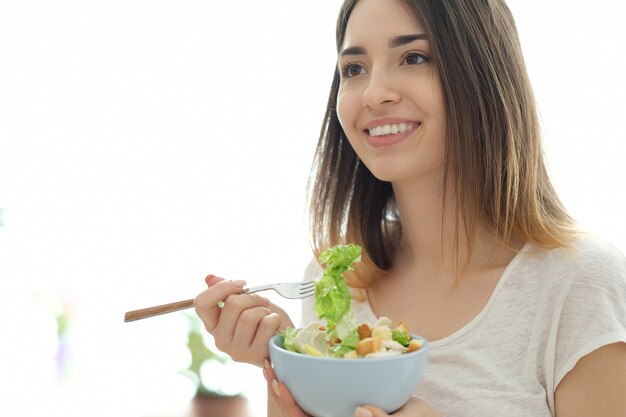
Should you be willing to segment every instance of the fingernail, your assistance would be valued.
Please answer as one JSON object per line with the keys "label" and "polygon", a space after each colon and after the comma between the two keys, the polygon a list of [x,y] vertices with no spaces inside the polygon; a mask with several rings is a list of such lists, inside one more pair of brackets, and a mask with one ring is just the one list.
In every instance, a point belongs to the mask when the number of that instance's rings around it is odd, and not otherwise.
{"label": "fingernail", "polygon": [[265,368],[264,366],[262,370],[264,378],[269,382],[268,374],[266,366]]}
{"label": "fingernail", "polygon": [[280,398],[279,387],[278,383],[276,379],[275,378],[272,382],[272,386],[273,390],[276,395],[276,396]]}
{"label": "fingernail", "polygon": [[269,369],[270,368],[270,364],[268,360],[266,359],[264,359],[264,367],[265,369]]}
{"label": "fingernail", "polygon": [[368,409],[364,407],[357,407],[354,413],[354,417],[373,417],[373,413]]}
{"label": "fingernail", "polygon": [[233,285],[240,286],[242,287],[246,285],[248,283],[244,280],[233,280],[235,281],[231,281]]}

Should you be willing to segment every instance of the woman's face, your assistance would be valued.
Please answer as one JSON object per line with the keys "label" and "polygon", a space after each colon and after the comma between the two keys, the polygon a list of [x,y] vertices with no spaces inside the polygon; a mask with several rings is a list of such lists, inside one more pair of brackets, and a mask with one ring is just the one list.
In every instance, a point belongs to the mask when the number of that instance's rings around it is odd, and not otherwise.
{"label": "woman's face", "polygon": [[442,94],[435,66],[430,61],[430,47],[424,26],[397,0],[359,0],[348,20],[344,42],[340,50],[338,62],[341,79],[338,95],[338,117],[348,140],[362,161],[378,179],[398,183],[407,181],[436,180],[440,178],[444,148],[445,116]]}

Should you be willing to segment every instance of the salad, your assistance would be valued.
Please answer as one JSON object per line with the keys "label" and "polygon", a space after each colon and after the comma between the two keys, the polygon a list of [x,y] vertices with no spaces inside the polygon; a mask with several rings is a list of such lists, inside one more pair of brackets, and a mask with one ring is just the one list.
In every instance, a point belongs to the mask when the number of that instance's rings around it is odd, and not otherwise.
{"label": "salad", "polygon": [[316,356],[344,358],[366,358],[398,355],[420,349],[424,345],[421,339],[412,339],[410,333],[404,324],[400,323],[394,327],[390,319],[382,316],[374,323],[357,324],[351,310],[351,296],[343,273],[354,269],[354,263],[360,262],[362,248],[355,244],[334,246],[322,253],[319,260],[322,265],[326,265],[322,277],[316,282],[314,307],[317,316],[326,321],[325,325],[319,322],[313,322],[301,329],[287,329],[280,332],[284,339],[283,346],[286,350]]}

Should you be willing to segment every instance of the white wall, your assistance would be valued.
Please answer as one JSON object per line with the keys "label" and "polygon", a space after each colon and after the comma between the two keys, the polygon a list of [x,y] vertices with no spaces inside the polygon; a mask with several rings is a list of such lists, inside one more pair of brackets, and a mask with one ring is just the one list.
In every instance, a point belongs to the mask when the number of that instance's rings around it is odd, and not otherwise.
{"label": "white wall", "polygon": [[[245,0],[237,2],[116,0],[107,2],[59,0],[55,1],[0,1],[0,223],[0,332],[0,415],[27,416],[181,416],[186,412],[192,386],[175,372],[187,366],[184,344],[184,317],[176,314],[124,325],[121,318],[126,310],[192,297],[203,288],[203,278],[209,272],[254,283],[298,279],[309,257],[304,218],[304,190],[334,64],[334,23],[339,1],[310,2]],[[626,61],[621,51],[626,35],[612,1],[600,0],[590,5],[581,1],[511,0],[545,126],[547,159],[555,184],[573,215],[586,227],[626,249],[626,170],[625,163]],[[264,415],[263,378],[252,367],[231,365],[215,375],[226,391],[240,387],[249,398],[257,415]],[[56,349],[54,314],[61,306],[72,314],[70,367],[62,380],[55,376],[53,355]],[[298,303],[279,300],[297,318]]]}

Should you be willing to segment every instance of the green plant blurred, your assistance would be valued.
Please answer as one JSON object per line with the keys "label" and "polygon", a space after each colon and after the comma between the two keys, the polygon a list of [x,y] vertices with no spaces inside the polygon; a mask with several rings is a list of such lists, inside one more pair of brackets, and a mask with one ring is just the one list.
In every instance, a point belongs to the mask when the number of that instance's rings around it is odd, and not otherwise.
{"label": "green plant blurred", "polygon": [[223,364],[230,361],[230,358],[218,354],[208,348],[204,340],[203,334],[204,330],[201,322],[197,315],[190,313],[183,313],[188,321],[189,329],[188,331],[187,346],[191,356],[191,360],[189,366],[181,372],[192,380],[196,385],[196,396],[203,395],[220,395],[213,390],[208,389],[202,380],[201,371],[203,364],[207,361],[216,361]]}

